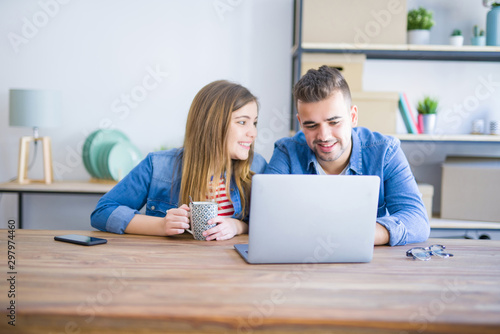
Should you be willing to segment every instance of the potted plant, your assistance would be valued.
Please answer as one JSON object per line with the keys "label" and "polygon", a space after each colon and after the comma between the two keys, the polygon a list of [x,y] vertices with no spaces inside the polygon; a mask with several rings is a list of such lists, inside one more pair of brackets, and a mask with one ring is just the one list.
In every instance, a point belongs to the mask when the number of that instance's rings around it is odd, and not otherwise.
{"label": "potted plant", "polygon": [[430,96],[425,96],[424,99],[418,102],[417,110],[419,114],[418,119],[419,124],[424,134],[433,134],[435,129],[438,101],[437,99],[429,97]]}
{"label": "potted plant", "polygon": [[450,45],[461,47],[459,46],[463,46],[463,43],[464,39],[462,35],[461,30],[457,29],[454,29],[450,37]]}
{"label": "potted plant", "polygon": [[483,29],[479,30],[478,26],[476,24],[473,28],[473,36],[471,39],[471,43],[472,45],[481,46],[485,46],[486,44],[486,40],[485,33]]}
{"label": "potted plant", "polygon": [[491,7],[491,10],[487,13],[486,26],[486,45],[493,46],[500,46],[500,0],[483,0],[483,4],[487,7]]}
{"label": "potted plant", "polygon": [[433,17],[433,12],[426,9],[422,7],[417,8],[409,11],[407,16],[408,44],[429,44],[430,36],[430,30],[434,24]]}

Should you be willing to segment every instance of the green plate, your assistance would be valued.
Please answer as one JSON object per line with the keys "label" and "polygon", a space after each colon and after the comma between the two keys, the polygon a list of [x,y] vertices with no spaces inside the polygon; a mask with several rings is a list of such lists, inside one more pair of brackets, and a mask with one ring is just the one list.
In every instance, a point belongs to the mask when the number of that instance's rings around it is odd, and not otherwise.
{"label": "green plate", "polygon": [[103,179],[112,179],[110,173],[109,175],[108,166],[108,157],[110,152],[114,145],[118,144],[117,143],[111,142],[106,142],[108,143],[103,143],[100,147],[98,159],[98,173],[101,177]]}
{"label": "green plate", "polygon": [[94,137],[93,137],[88,149],[89,151],[89,159],[91,170],[95,173],[97,178],[105,178],[104,173],[101,173],[101,169],[99,167],[99,159],[103,145],[103,144],[108,143],[128,142],[128,137],[120,131],[116,130],[98,130]]}
{"label": "green plate", "polygon": [[90,155],[89,151],[90,145],[92,141],[96,134],[97,134],[98,130],[92,132],[86,139],[82,149],[82,160],[84,164],[85,168],[90,175],[96,179],[97,175],[92,169],[90,162]]}
{"label": "green plate", "polygon": [[122,179],[142,160],[142,156],[139,149],[129,142],[119,142],[114,145],[109,152],[107,164],[108,166],[108,171],[112,179],[116,181],[120,181]]}

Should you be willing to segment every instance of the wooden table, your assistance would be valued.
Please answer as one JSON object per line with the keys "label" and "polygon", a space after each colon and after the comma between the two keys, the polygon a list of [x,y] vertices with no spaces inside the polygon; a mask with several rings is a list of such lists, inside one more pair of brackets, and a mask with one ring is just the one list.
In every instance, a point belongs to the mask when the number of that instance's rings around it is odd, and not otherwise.
{"label": "wooden table", "polygon": [[[247,235],[220,242],[195,241],[188,235],[166,238],[79,231],[15,230],[15,269],[7,268],[8,230],[1,230],[1,262],[6,274],[2,280],[0,333],[188,333],[312,333],[500,333],[500,242],[487,240],[431,240],[422,245],[445,244],[454,257],[445,259],[437,257],[425,262],[405,257],[406,250],[417,245],[394,247],[376,247],[372,263],[355,264],[247,265],[233,249],[233,244],[247,242]],[[108,238],[108,244],[88,247],[54,241],[54,235],[76,233]],[[7,324],[10,300],[15,300],[16,329]],[[5,281],[14,275],[15,299],[7,298]]]}
{"label": "wooden table", "polygon": [[56,194],[79,195],[102,195],[109,191],[117,182],[99,182],[77,181],[56,181],[50,184],[37,183],[25,184],[20,184],[16,182],[0,183],[0,193],[17,193],[18,197],[18,228],[23,228],[23,194]]}

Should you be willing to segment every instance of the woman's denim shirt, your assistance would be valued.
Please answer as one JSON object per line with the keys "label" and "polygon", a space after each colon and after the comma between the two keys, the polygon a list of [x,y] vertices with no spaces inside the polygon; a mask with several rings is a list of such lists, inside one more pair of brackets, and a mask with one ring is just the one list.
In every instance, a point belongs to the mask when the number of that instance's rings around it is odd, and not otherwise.
{"label": "woman's denim shirt", "polygon": [[[346,171],[346,175],[374,175],[379,176],[381,181],[379,195],[377,222],[386,228],[390,233],[390,246],[426,241],[429,236],[430,230],[427,214],[418,187],[407,160],[400,146],[400,141],[393,137],[374,132],[362,127],[352,128],[352,149],[349,163]],[[319,164],[314,153],[307,144],[304,134],[301,130],[294,137],[281,139],[276,142],[272,158],[267,166],[265,173],[270,174],[319,174]]]}
{"label": "woman's denim shirt", "polygon": [[[99,230],[116,233],[123,234],[128,224],[144,205],[146,205],[146,215],[161,217],[165,217],[168,209],[180,207],[179,198],[181,175],[181,166],[180,157],[183,149],[172,149],[170,150],[151,153],[122,180],[99,200],[95,209],[91,215],[91,225]],[[235,210],[233,218],[247,220],[249,217],[242,217],[241,198],[237,188],[231,181],[230,197]],[[256,173],[263,173],[267,163],[263,157],[255,152],[251,168]]]}

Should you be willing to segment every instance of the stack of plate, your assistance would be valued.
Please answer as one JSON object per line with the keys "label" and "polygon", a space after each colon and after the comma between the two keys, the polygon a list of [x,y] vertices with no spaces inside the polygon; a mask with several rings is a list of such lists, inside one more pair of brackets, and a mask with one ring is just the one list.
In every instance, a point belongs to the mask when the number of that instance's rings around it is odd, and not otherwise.
{"label": "stack of plate", "polygon": [[141,161],[142,157],[140,151],[129,141],[128,137],[118,130],[97,130],[90,134],[85,141],[82,152],[82,156],[85,168],[93,178],[119,181],[124,177]]}

